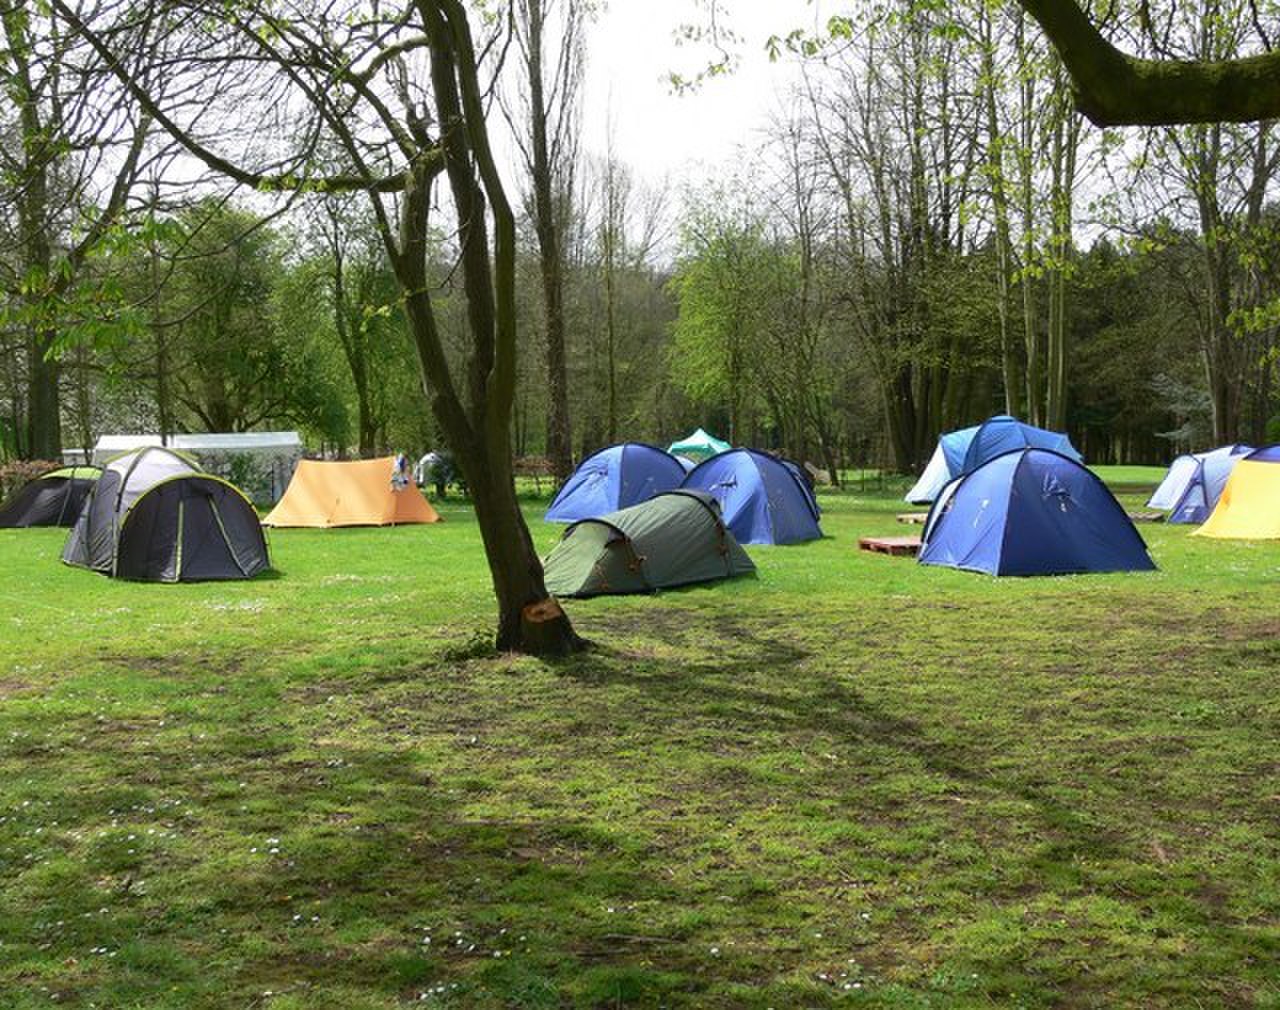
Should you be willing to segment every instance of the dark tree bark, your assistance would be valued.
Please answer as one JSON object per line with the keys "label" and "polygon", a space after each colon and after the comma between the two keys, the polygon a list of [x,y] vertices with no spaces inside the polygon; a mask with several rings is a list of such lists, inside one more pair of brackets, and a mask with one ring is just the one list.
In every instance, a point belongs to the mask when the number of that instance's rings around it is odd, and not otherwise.
{"label": "dark tree bark", "polygon": [[531,186],[533,223],[539,247],[539,263],[544,305],[548,393],[547,452],[557,482],[564,482],[572,472],[572,434],[569,408],[564,295],[565,258],[563,248],[563,210],[571,192],[573,115],[581,69],[579,0],[566,0],[558,59],[548,68],[547,26],[551,0],[524,0],[516,6],[516,31],[522,47],[524,76],[527,84],[527,145],[522,145]]}
{"label": "dark tree bark", "polygon": [[1280,117],[1280,52],[1223,61],[1160,60],[1140,59],[1121,52],[1104,37],[1075,0],[1017,0],[1023,8],[1035,18],[1059,54],[1073,80],[1077,109],[1097,125],[1166,125],[1217,122],[1248,122]]}
{"label": "dark tree bark", "polygon": [[31,41],[28,33],[30,12],[24,2],[5,7],[0,17],[8,47],[9,73],[5,74],[9,100],[18,108],[22,156],[17,201],[23,272],[29,285],[24,297],[26,304],[26,363],[27,367],[26,454],[30,459],[53,460],[62,456],[58,362],[53,356],[57,332],[45,319],[43,290],[50,282],[53,265],[49,215],[49,172],[55,156],[40,102],[40,90],[33,75]]}
{"label": "dark tree bark", "polygon": [[[563,655],[584,646],[560,608],[548,604],[542,568],[516,497],[510,446],[510,428],[516,376],[515,221],[489,148],[473,47],[465,11],[457,0],[418,1],[430,42],[432,83],[445,170],[458,212],[461,261],[469,324],[475,346],[468,377],[470,408],[467,412],[441,381],[443,360],[425,286],[426,278],[415,273],[425,261],[430,177],[417,171],[405,196],[402,224],[405,255],[397,266],[408,271],[403,287],[410,294],[406,302],[420,351],[430,342],[423,368],[435,394],[436,415],[454,446],[474,501],[498,604],[497,648]],[[493,220],[492,247],[487,232],[486,203]]]}

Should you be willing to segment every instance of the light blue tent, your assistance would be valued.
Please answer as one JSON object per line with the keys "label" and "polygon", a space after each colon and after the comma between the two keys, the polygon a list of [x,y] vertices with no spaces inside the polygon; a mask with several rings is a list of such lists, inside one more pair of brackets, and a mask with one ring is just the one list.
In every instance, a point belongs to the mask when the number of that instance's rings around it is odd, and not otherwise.
{"label": "light blue tent", "polygon": [[684,478],[686,472],[678,460],[660,448],[642,443],[624,443],[600,450],[583,460],[558,493],[545,516],[546,521],[571,522],[596,517],[643,502],[658,492],[676,489]]}
{"label": "light blue tent", "polygon": [[1149,507],[1169,510],[1168,523],[1196,524],[1203,523],[1214,509],[1237,462],[1253,451],[1253,447],[1241,444],[1233,444],[1203,453],[1181,456],[1174,460],[1164,480],[1148,502]]}
{"label": "light blue tent", "polygon": [[759,544],[785,544],[822,538],[816,502],[802,477],[784,461],[765,453],[749,449],[736,449],[715,456],[701,463],[684,478],[683,488],[707,492],[719,501],[725,524],[740,543]]}
{"label": "light blue tent", "polygon": [[1100,479],[1080,463],[1055,451],[1024,447],[1000,455],[949,483],[935,502],[925,526],[919,560],[922,564],[960,568],[996,575],[1031,575],[1154,570],[1145,543],[1127,514]]}
{"label": "light blue tent", "polygon": [[934,501],[949,481],[976,468],[1001,453],[1020,448],[1041,448],[1055,451],[1077,461],[1083,458],[1071,443],[1068,436],[1023,423],[1008,415],[996,415],[979,425],[943,434],[925,471],[904,498],[912,504],[924,504]]}

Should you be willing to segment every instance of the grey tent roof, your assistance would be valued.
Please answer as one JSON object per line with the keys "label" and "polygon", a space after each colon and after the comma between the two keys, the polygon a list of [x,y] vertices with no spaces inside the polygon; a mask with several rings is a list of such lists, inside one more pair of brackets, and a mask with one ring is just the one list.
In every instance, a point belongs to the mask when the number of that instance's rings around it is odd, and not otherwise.
{"label": "grey tent roof", "polygon": [[65,563],[125,578],[166,582],[248,578],[270,567],[266,542],[256,513],[242,493],[228,482],[202,471],[198,464],[169,449],[149,446],[114,458],[104,469],[63,548],[62,559]]}
{"label": "grey tent roof", "polygon": [[755,566],[722,521],[717,503],[709,494],[686,490],[674,490],[658,494],[647,501],[597,518],[585,519],[571,525],[544,564],[547,589],[558,596],[588,596],[601,594],[642,592],[753,573]]}

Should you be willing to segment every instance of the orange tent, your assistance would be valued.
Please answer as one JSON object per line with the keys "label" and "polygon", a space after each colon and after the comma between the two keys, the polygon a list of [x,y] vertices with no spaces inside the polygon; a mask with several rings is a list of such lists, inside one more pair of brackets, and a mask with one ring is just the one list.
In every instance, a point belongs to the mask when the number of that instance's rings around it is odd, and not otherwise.
{"label": "orange tent", "polygon": [[392,486],[395,457],[386,457],[372,460],[337,462],[304,460],[300,461],[284,494],[273,510],[262,520],[263,525],[278,527],[325,527],[429,523],[440,521],[440,517],[413,483],[399,491]]}

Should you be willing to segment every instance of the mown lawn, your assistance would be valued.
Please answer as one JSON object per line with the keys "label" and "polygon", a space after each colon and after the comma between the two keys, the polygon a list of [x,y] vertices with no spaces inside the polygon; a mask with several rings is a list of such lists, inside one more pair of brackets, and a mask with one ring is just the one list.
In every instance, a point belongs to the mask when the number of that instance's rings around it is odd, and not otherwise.
{"label": "mown lawn", "polygon": [[[124,1008],[653,1007],[1280,1007],[1280,545],[1199,541],[1185,528],[1145,527],[1160,573],[999,581],[856,552],[858,534],[901,532],[892,498],[824,495],[826,540],[801,547],[751,550],[760,578],[651,596],[569,603],[574,621],[599,647],[562,665],[491,654],[486,646],[491,610],[476,529],[465,506],[445,505],[442,526],[271,534],[277,576],[243,584],[164,586],[117,583],[57,564],[60,531],[0,532],[0,1006]],[[557,534],[529,503],[537,537],[548,549]]]}

